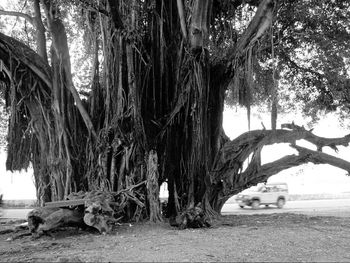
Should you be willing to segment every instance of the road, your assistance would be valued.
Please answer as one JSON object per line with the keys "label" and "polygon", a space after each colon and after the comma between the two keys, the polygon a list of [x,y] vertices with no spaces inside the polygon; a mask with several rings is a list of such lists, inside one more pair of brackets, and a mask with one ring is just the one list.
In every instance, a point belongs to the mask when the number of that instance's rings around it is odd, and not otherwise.
{"label": "road", "polygon": [[[238,204],[234,202],[226,203],[221,211],[223,215],[228,214],[260,214],[283,213],[287,212],[290,213],[295,213],[311,215],[337,216],[346,217],[350,217],[350,199],[326,199],[324,200],[311,200],[291,201],[287,202],[283,209],[279,209],[274,206],[270,206],[266,208],[263,206],[256,210],[252,210],[249,206],[243,209],[239,208]],[[2,219],[8,218],[13,219],[25,219],[27,215],[31,209],[2,209]]]}
{"label": "road", "polygon": [[26,219],[27,214],[33,209],[22,209],[18,208],[20,209],[2,209],[1,214],[1,219]]}
{"label": "road", "polygon": [[350,217],[350,199],[327,199],[323,200],[309,200],[291,201],[287,202],[283,209],[279,209],[272,205],[266,208],[263,206],[256,210],[251,209],[250,207],[240,208],[237,203],[226,203],[221,211],[223,215],[228,214],[260,214],[283,213],[294,213],[312,215],[335,216],[346,217]]}

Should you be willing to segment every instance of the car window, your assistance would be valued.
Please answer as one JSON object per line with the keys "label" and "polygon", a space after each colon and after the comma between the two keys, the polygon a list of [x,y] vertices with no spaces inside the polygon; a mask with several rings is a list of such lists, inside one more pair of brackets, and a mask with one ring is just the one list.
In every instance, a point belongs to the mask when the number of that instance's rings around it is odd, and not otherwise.
{"label": "car window", "polygon": [[273,186],[267,186],[270,190],[270,192],[287,192],[288,190],[287,185],[275,185]]}

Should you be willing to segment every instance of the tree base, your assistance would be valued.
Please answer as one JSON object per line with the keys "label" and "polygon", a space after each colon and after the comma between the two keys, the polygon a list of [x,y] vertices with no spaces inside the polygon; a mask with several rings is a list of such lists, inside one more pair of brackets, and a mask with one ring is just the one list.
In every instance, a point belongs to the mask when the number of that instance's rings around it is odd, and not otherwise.
{"label": "tree base", "polygon": [[190,208],[189,208],[183,212],[175,218],[170,218],[169,222],[171,226],[174,226],[180,228],[178,229],[193,228],[197,228],[210,227],[211,225],[209,218],[206,215],[202,207],[200,202],[197,206]]}

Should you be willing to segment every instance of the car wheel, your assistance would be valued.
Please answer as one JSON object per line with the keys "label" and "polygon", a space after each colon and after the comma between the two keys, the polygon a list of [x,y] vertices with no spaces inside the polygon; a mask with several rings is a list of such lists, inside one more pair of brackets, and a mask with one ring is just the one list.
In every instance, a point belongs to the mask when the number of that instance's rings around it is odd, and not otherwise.
{"label": "car wheel", "polygon": [[240,208],[244,208],[244,206],[243,205],[239,205]]}
{"label": "car wheel", "polygon": [[285,204],[285,200],[283,198],[279,198],[281,199],[278,199],[277,203],[277,207],[279,208],[283,208],[284,204]]}
{"label": "car wheel", "polygon": [[258,200],[254,200],[251,205],[252,209],[258,209],[260,204],[260,201]]}

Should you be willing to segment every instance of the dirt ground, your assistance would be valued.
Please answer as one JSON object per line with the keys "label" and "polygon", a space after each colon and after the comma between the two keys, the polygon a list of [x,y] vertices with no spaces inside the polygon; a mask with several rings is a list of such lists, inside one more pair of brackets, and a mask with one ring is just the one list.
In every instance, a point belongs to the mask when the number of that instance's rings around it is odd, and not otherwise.
{"label": "dirt ground", "polygon": [[15,233],[7,233],[3,230],[11,228],[20,222],[8,222],[0,224],[0,229],[3,234],[0,235],[0,262],[99,262],[134,261],[188,262],[186,261],[205,262],[221,261],[228,262],[339,262],[350,262],[350,218],[299,215],[290,213],[281,213],[279,214],[257,215],[236,215],[224,216],[215,221],[211,228],[178,230],[172,227],[166,222],[161,224],[142,223],[130,225],[126,224],[116,227],[112,234],[102,235],[90,230],[83,230],[75,228],[63,228],[53,233],[49,236],[43,236],[34,240],[29,236],[19,236],[26,233],[26,229]]}

